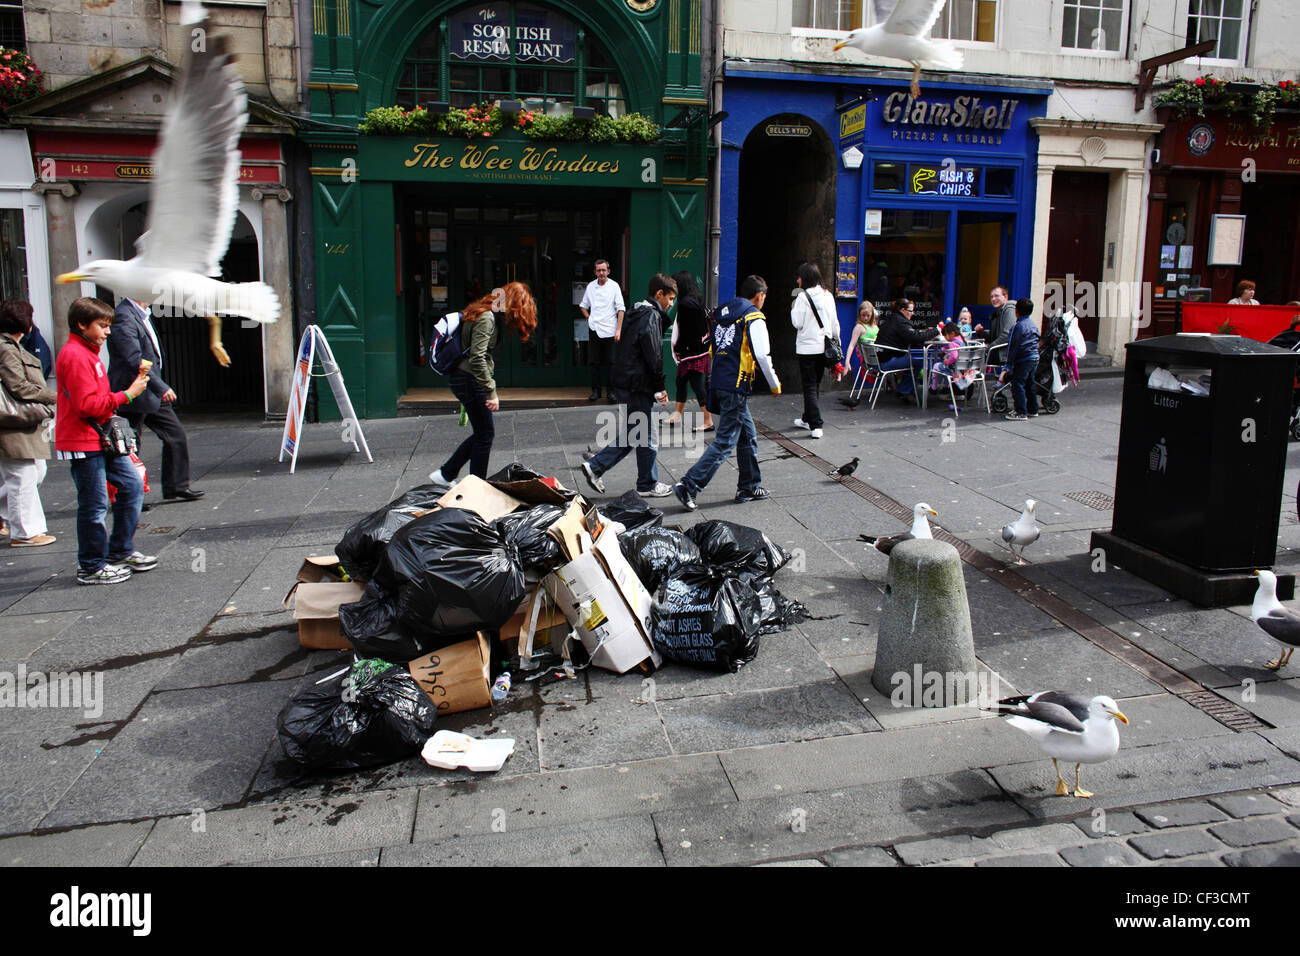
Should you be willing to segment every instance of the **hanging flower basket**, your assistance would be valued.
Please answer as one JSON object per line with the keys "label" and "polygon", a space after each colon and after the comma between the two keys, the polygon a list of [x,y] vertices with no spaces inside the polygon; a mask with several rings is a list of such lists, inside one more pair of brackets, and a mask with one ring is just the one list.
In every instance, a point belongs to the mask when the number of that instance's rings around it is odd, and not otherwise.
{"label": "hanging flower basket", "polygon": [[42,71],[38,69],[27,54],[23,51],[0,47],[0,107],[6,109],[39,95],[44,92]]}
{"label": "hanging flower basket", "polygon": [[391,136],[427,135],[466,138],[470,140],[493,137],[503,132],[515,131],[535,140],[604,143],[654,143],[661,137],[659,127],[647,117],[634,113],[615,118],[603,116],[583,120],[570,116],[552,116],[528,110],[506,115],[494,104],[483,103],[466,109],[450,108],[446,114],[430,114],[423,108],[407,110],[397,106],[376,108],[369,111],[357,130],[364,135]]}
{"label": "hanging flower basket", "polygon": [[1248,114],[1257,128],[1265,130],[1272,126],[1274,114],[1278,108],[1294,108],[1300,105],[1300,88],[1294,80],[1284,80],[1274,85],[1264,85],[1227,81],[1207,74],[1191,80],[1180,80],[1155,96],[1155,106],[1170,108],[1180,120],[1193,115],[1204,117],[1207,111]]}

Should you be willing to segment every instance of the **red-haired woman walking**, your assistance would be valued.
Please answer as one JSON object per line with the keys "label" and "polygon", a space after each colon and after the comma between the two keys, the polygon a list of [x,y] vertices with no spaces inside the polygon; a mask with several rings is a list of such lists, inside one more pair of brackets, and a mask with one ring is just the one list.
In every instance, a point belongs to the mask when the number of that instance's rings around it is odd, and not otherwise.
{"label": "red-haired woman walking", "polygon": [[[492,413],[499,410],[492,352],[500,341],[500,324],[515,333],[526,342],[537,324],[536,304],[527,286],[519,282],[511,282],[468,305],[462,313],[459,331],[465,356],[450,375],[450,388],[464,406],[473,432],[429,478],[436,483],[452,483],[468,461],[472,475],[485,479],[495,432]],[[502,322],[498,322],[497,312],[503,313]]]}

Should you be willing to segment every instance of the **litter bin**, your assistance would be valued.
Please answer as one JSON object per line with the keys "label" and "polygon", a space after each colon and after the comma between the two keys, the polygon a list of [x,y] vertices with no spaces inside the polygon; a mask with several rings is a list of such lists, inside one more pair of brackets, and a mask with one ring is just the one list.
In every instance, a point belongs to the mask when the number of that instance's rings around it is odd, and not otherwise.
{"label": "litter bin", "polygon": [[1252,569],[1271,567],[1276,557],[1278,522],[1286,458],[1292,391],[1300,355],[1239,336],[1176,334],[1128,343],[1125,373],[1112,534],[1108,536],[1136,544],[1202,579],[1235,571],[1247,575],[1222,593],[1172,586],[1167,578],[1135,565],[1131,554],[1125,567],[1203,605],[1217,606],[1253,592]]}

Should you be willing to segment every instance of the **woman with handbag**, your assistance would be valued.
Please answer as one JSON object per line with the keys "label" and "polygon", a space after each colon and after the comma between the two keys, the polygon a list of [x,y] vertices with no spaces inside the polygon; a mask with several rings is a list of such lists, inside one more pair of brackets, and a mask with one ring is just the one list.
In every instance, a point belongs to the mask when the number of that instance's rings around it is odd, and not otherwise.
{"label": "woman with handbag", "polygon": [[25,301],[7,300],[0,302],[0,482],[0,516],[7,521],[11,547],[39,547],[54,543],[56,538],[48,533],[38,489],[46,473],[46,461],[50,456],[46,424],[53,417],[56,395],[46,384],[40,359],[21,346],[20,340],[32,330],[33,307]]}
{"label": "woman with handbag", "polygon": [[833,296],[822,284],[822,277],[817,265],[806,262],[799,267],[796,281],[800,290],[791,309],[791,320],[796,332],[796,352],[803,386],[804,408],[802,417],[794,420],[795,426],[810,429],[810,437],[820,439],[823,435],[823,420],[819,405],[820,381],[826,369],[843,363],[839,321]]}
{"label": "woman with handbag", "polygon": [[[134,550],[133,537],[140,517],[143,489],[141,478],[131,460],[125,441],[108,441],[119,429],[111,426],[116,409],[140,396],[148,385],[148,367],[142,366],[135,380],[124,391],[112,392],[98,353],[111,332],[114,308],[97,299],[85,297],[74,300],[68,311],[69,338],[56,360],[57,414],[55,429],[56,458],[70,461],[71,473],[77,493],[78,583],[88,585],[121,583],[134,573],[152,570],[158,559]],[[112,507],[114,519],[111,538],[106,523],[108,509],[107,481],[118,489]]]}

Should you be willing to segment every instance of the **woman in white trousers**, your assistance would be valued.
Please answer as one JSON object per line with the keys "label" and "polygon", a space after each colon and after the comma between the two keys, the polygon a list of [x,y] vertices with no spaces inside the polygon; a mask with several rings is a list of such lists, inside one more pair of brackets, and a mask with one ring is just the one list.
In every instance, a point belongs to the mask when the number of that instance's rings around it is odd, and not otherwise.
{"label": "woman in white trousers", "polygon": [[21,346],[18,341],[31,329],[33,309],[29,303],[18,300],[0,301],[0,385],[6,392],[5,412],[0,428],[0,515],[8,524],[11,547],[38,547],[53,543],[57,539],[47,533],[47,525],[39,497],[39,486],[46,473],[46,461],[49,457],[48,424],[54,413],[56,393],[46,385],[39,359]]}

